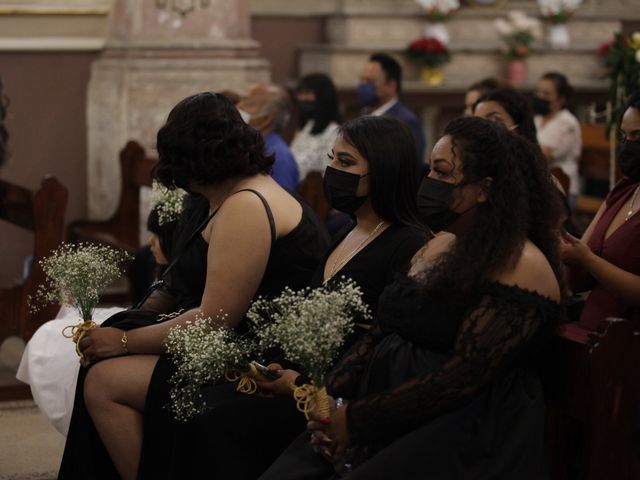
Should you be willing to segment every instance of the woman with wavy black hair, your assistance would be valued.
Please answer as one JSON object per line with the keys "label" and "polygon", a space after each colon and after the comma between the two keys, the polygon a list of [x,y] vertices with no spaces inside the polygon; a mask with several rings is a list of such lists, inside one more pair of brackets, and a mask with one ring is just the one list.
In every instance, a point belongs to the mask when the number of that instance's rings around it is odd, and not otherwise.
{"label": "woman with wavy black hair", "polygon": [[499,125],[477,117],[464,117],[451,122],[431,153],[431,171],[419,187],[418,208],[425,221],[441,232],[414,256],[409,273],[386,288],[380,298],[376,326],[354,346],[328,377],[327,385],[336,402],[328,419],[314,415],[309,425],[315,450],[309,446],[309,434],[299,437],[260,479],[264,480],[317,479],[338,477],[352,479],[497,478],[548,479],[544,441],[544,405],[542,388],[536,372],[540,350],[548,341],[559,320],[562,289],[557,226],[561,208],[546,170],[537,161],[521,161],[531,153],[531,144]]}
{"label": "woman with wavy black hair", "polygon": [[158,442],[157,455],[162,455],[162,439],[172,424],[164,407],[168,400],[170,367],[164,351],[169,328],[194,320],[197,312],[228,327],[242,330],[246,311],[254,297],[278,295],[287,285],[295,290],[307,285],[328,243],[321,225],[309,207],[301,203],[279,186],[269,175],[274,156],[265,155],[263,141],[259,132],[245,124],[234,105],[221,94],[202,93],[187,98],[176,105],[158,134],[157,143],[159,159],[155,175],[168,189],[177,186],[207,199],[210,215],[194,232],[193,240],[206,249],[206,277],[200,305],[191,305],[174,318],[131,330],[114,326],[91,330],[80,342],[81,351],[95,363],[87,372],[84,384],[84,400],[99,437],[73,440],[73,419],[59,478],[136,478],[142,442]]}
{"label": "woman with wavy black hair", "polygon": [[511,130],[519,134],[537,146],[537,136],[533,113],[530,105],[527,99],[520,93],[512,88],[501,88],[486,93],[480,96],[477,101],[473,104],[472,110],[473,115],[477,116],[501,123]]}
{"label": "woman with wavy black hair", "polygon": [[337,90],[330,77],[321,73],[314,73],[302,77],[297,85],[295,93],[300,119],[300,129],[296,134],[291,144],[291,150],[296,160],[301,180],[305,178],[307,174],[314,171],[323,172],[327,164],[326,153],[335,140],[338,127],[341,121],[339,110]]}

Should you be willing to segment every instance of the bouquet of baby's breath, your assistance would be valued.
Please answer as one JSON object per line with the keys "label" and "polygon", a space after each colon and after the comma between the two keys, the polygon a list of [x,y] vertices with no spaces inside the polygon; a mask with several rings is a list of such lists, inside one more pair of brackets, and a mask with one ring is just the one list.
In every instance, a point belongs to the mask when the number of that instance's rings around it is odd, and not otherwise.
{"label": "bouquet of baby's breath", "polygon": [[314,289],[306,289],[297,292],[287,289],[278,297],[271,300],[259,299],[253,303],[247,315],[254,328],[261,349],[278,348],[282,349],[287,359],[300,366],[311,380],[311,384],[298,387],[294,392],[300,410],[308,414],[311,400],[315,400],[317,411],[326,417],[329,412],[327,396],[324,386],[324,378],[349,333],[353,331],[354,317],[360,320],[370,318],[369,307],[363,302],[361,289],[351,280],[342,278],[338,283]]}
{"label": "bouquet of baby's breath", "polygon": [[177,220],[183,210],[186,193],[184,190],[178,188],[172,189],[168,189],[158,182],[154,181],[152,187],[152,202],[158,214],[158,224],[163,225]]}
{"label": "bouquet of baby's breath", "polygon": [[[33,313],[43,306],[53,303],[68,304],[77,310],[82,320],[80,324],[65,328],[62,334],[72,339],[76,344],[76,351],[83,361],[84,359],[78,347],[78,343],[86,331],[96,326],[92,319],[93,311],[99,302],[99,295],[102,290],[122,275],[123,271],[123,262],[130,259],[130,255],[123,251],[100,245],[80,243],[81,244],[63,244],[48,257],[41,260],[40,264],[47,277],[45,283],[39,286],[34,297],[29,298],[29,307]],[[64,332],[68,329],[72,329],[69,335]]]}
{"label": "bouquet of baby's breath", "polygon": [[256,351],[256,343],[228,328],[223,326],[226,315],[218,315],[215,322],[210,318],[198,314],[193,322],[188,322],[184,325],[177,325],[170,330],[167,341],[167,353],[171,355],[176,369],[170,380],[172,387],[170,394],[171,401],[170,408],[178,421],[186,421],[204,410],[205,403],[201,393],[201,388],[248,369],[249,363]]}

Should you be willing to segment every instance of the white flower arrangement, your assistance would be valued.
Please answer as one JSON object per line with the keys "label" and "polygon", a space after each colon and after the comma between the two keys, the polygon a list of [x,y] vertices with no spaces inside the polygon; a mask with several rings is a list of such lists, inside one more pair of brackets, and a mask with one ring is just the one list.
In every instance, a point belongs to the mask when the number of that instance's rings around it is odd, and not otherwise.
{"label": "white flower arrangement", "polygon": [[68,304],[76,309],[83,321],[88,322],[92,319],[92,314],[99,301],[100,292],[123,274],[122,264],[132,257],[125,252],[106,246],[82,243],[78,244],[69,244],[63,243],[60,247],[39,262],[47,277],[45,284],[39,286],[34,297],[29,299],[29,306],[32,311],[37,311],[40,307],[51,303]]}
{"label": "white flower arrangement", "polygon": [[582,0],[537,0],[538,5],[542,16],[550,18],[557,23],[565,23],[573,12],[582,4]]}
{"label": "white flower arrangement", "polygon": [[310,378],[310,383],[294,388],[293,393],[298,408],[307,418],[312,408],[325,418],[329,413],[329,403],[324,381],[325,374],[331,366],[348,334],[353,331],[354,317],[362,321],[370,318],[369,307],[363,302],[361,289],[352,280],[342,277],[339,282],[313,289],[305,289],[297,292],[287,289],[278,297],[272,300],[258,299],[252,305],[246,316],[252,324],[261,349],[280,348],[288,360],[298,365]]}
{"label": "white flower arrangement", "polygon": [[506,45],[506,56],[512,59],[523,58],[529,54],[530,50],[530,45],[533,41],[541,39],[543,35],[542,25],[539,19],[532,17],[521,11],[517,10],[512,10],[507,14],[507,18],[499,18],[494,21],[494,26],[502,38]]}
{"label": "white flower arrangement", "polygon": [[221,312],[216,318],[215,322],[199,313],[193,322],[188,322],[184,325],[177,325],[170,330],[167,340],[167,353],[171,356],[176,369],[170,380],[172,387],[170,393],[170,408],[177,420],[186,421],[203,411],[206,405],[201,393],[202,386],[211,385],[223,379],[229,373],[246,370],[252,357],[256,352],[256,343],[223,326],[226,315]]}
{"label": "white flower arrangement", "polygon": [[152,202],[157,210],[158,216],[158,222],[161,226],[174,221],[178,219],[184,208],[184,200],[187,193],[183,189],[177,188],[170,190],[158,182],[154,181],[152,187]]}
{"label": "white flower arrangement", "polygon": [[431,21],[443,21],[448,19],[450,15],[460,8],[460,4],[458,0],[415,0],[427,13]]}
{"label": "white flower arrangement", "polygon": [[353,331],[354,316],[364,320],[371,318],[368,306],[363,302],[361,289],[352,281],[342,278],[339,282],[314,289],[306,289],[296,292],[288,288],[278,297],[271,300],[259,299],[254,302],[246,316],[252,324],[262,351],[271,348],[281,348],[288,360],[300,366],[317,386],[324,384],[324,376],[334,360],[347,335]]}

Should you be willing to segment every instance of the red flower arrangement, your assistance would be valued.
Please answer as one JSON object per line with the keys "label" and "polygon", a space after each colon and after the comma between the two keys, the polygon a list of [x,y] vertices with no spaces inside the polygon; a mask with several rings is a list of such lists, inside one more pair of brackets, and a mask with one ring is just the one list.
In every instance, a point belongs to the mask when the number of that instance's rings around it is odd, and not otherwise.
{"label": "red flower arrangement", "polygon": [[435,38],[431,37],[430,38],[422,37],[413,41],[407,48],[405,52],[409,59],[418,64],[431,67],[437,67],[450,61],[450,54],[448,49],[442,42]]}

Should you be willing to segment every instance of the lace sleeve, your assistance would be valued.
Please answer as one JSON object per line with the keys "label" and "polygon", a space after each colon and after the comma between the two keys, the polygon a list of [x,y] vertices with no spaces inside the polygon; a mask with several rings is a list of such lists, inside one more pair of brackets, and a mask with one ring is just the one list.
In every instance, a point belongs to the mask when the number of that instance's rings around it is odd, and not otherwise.
{"label": "lace sleeve", "polygon": [[467,314],[458,331],[454,349],[448,361],[439,369],[425,374],[390,390],[363,398],[348,405],[347,412],[348,426],[352,440],[358,443],[369,443],[377,440],[395,438],[416,428],[438,415],[455,408],[471,398],[493,378],[527,342],[545,321],[545,315],[541,308],[541,302],[549,302],[534,294],[530,294],[524,299],[510,299],[504,296],[485,295],[476,307]]}
{"label": "lace sleeve", "polygon": [[357,341],[334,368],[327,377],[326,382],[329,393],[335,397],[353,398],[356,393],[360,379],[367,366],[370,357],[374,350],[375,346],[383,335],[379,327],[375,325]]}

